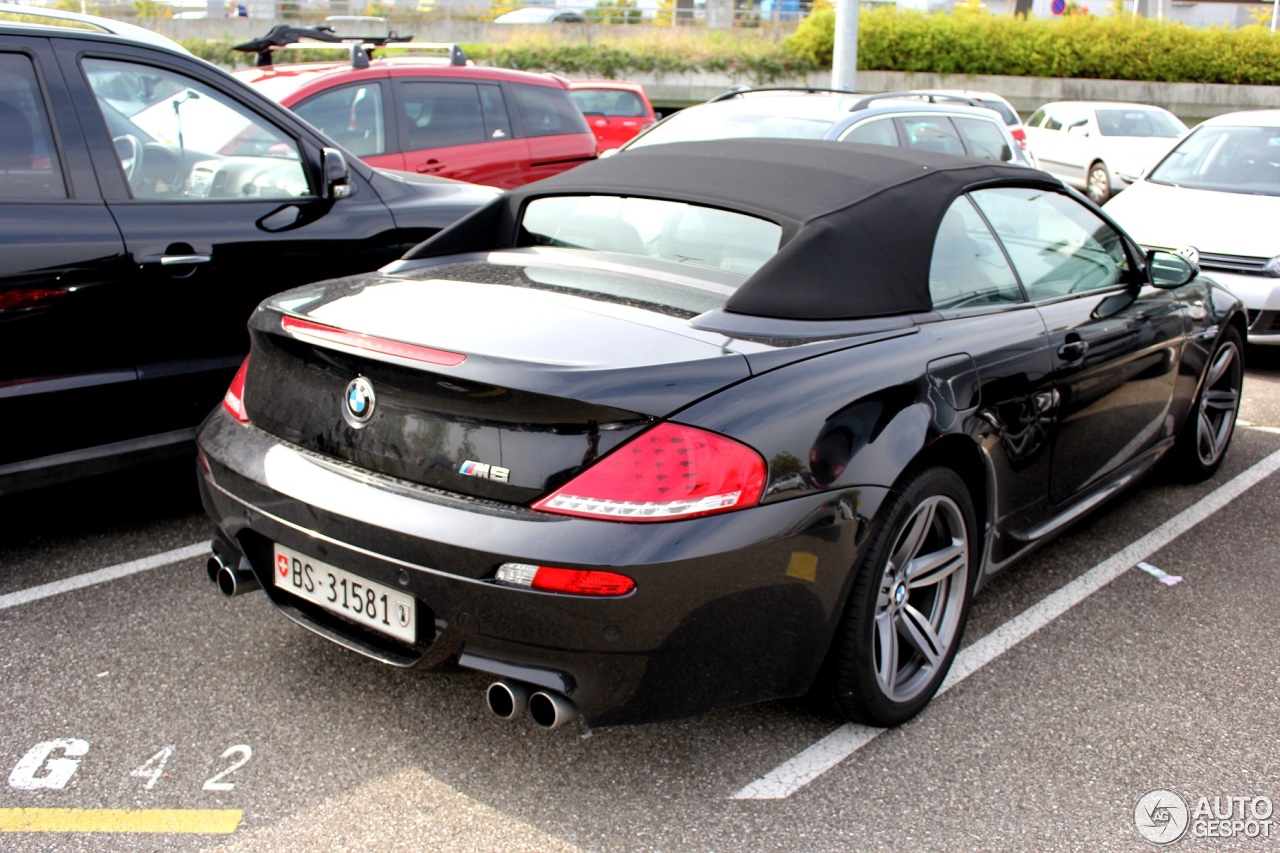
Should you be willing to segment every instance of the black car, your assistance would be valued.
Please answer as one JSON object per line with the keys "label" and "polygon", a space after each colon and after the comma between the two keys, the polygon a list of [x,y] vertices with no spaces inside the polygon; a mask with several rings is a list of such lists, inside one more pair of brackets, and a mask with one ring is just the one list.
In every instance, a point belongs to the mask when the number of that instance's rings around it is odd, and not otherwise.
{"label": "black car", "polygon": [[304,282],[375,269],[497,194],[490,189],[441,180],[409,181],[367,168],[297,117],[164,38],[108,20],[7,6],[0,14],[0,394],[6,440],[0,448],[0,495],[175,452],[190,452],[197,425],[216,402],[248,349],[244,320],[266,295]]}
{"label": "black car", "polygon": [[399,667],[459,666],[492,674],[491,709],[553,727],[577,711],[592,726],[654,720],[773,698],[813,694],[855,721],[889,726],[915,715],[938,689],[958,648],[972,593],[990,576],[1165,460],[1190,480],[1212,476],[1227,451],[1240,399],[1244,318],[1239,301],[1173,252],[1143,252],[1096,207],[1043,172],[986,161],[851,143],[737,140],[656,146],[598,162],[503,196],[377,273],[302,287],[266,301],[251,318],[252,354],[198,439],[203,502],[218,527],[210,570],[227,594],[260,587],[284,614],[342,645]]}

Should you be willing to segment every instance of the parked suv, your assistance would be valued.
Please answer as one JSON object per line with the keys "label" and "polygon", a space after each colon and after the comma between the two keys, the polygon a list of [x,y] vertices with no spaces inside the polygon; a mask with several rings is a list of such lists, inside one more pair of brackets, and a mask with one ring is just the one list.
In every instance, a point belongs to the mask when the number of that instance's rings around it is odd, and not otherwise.
{"label": "parked suv", "polygon": [[870,95],[835,89],[764,88],[731,90],[707,102],[673,114],[635,138],[620,151],[661,143],[747,137],[822,139],[909,148],[1031,165],[998,113],[958,96],[898,92]]}
{"label": "parked suv", "polygon": [[328,30],[278,27],[265,37],[237,47],[258,54],[258,67],[235,72],[240,79],[294,111],[342,143],[373,166],[511,188],[556,174],[597,157],[597,142],[578,107],[570,99],[568,82],[558,76],[471,65],[456,45],[411,42],[400,39],[351,37],[342,60],[278,65],[276,54],[295,45],[312,50],[325,43],[342,45],[343,37]]}
{"label": "parked suv", "polygon": [[249,346],[244,324],[258,302],[271,293],[318,279],[375,269],[497,194],[489,188],[431,178],[413,182],[371,169],[289,112],[166,39],[110,20],[4,5],[0,9],[0,383],[0,495],[189,449],[197,424],[217,403]]}

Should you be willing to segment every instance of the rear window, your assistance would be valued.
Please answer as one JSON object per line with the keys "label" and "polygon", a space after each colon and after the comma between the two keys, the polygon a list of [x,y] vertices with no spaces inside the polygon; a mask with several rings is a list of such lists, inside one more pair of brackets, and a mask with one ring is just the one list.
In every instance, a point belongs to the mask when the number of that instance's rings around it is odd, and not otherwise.
{"label": "rear window", "polygon": [[775,223],[742,213],[668,200],[593,195],[589,196],[564,196],[535,199],[527,205],[522,219],[523,235],[528,244],[576,248],[648,257],[750,275],[775,254],[781,242],[782,228]]}
{"label": "rear window", "polygon": [[1116,136],[1176,138],[1182,135],[1184,129],[1173,116],[1161,111],[1138,109],[1098,109],[1097,114],[1097,121],[1100,133],[1105,136]]}
{"label": "rear window", "polygon": [[517,84],[511,87],[516,109],[520,117],[525,136],[533,137],[577,133],[590,134],[589,129],[581,112],[570,98],[566,90],[542,86]]}

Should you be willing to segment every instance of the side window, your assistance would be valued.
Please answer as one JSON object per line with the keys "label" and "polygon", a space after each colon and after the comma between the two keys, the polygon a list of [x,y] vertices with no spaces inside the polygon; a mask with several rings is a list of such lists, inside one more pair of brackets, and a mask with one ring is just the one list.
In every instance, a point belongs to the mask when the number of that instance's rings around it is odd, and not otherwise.
{"label": "side window", "polygon": [[122,170],[135,198],[165,200],[288,199],[311,195],[297,141],[227,96],[188,76],[151,66],[113,60],[85,59],[82,66],[113,140]]}
{"label": "side window", "polygon": [[1023,301],[1023,295],[1016,277],[999,245],[984,221],[967,197],[961,196],[954,201],[943,218],[933,247],[929,283],[934,309],[948,309],[1000,305]]}
{"label": "side window", "polygon": [[1000,126],[993,122],[977,118],[957,117],[955,121],[975,157],[1008,162],[1013,158],[1012,151]]}
{"label": "side window", "polygon": [[400,88],[407,136],[404,150],[413,151],[482,142],[486,139],[484,119],[477,85],[469,83],[433,82],[404,82]]}
{"label": "side window", "polygon": [[386,153],[382,91],[378,84],[345,87],[324,92],[293,107],[294,111],[354,154],[361,157]]}
{"label": "side window", "polygon": [[1039,127],[1044,120],[1045,116],[1045,110],[1042,108],[1035,111],[1026,123],[1026,127]]}
{"label": "side window", "polygon": [[33,65],[28,57],[20,54],[0,54],[0,198],[36,200],[66,198],[66,191],[45,105],[41,97]]}
{"label": "side window", "polygon": [[482,107],[484,115],[485,130],[488,138],[493,140],[510,138],[512,134],[510,120],[501,87],[497,85],[483,84],[478,87]]}
{"label": "side window", "polygon": [[1047,115],[1043,125],[1044,129],[1049,130],[1060,131],[1062,128],[1062,122],[1058,117],[1051,115]]}
{"label": "side window", "polygon": [[533,137],[562,134],[590,132],[580,111],[574,104],[565,90],[542,86],[515,84],[510,87],[525,136]]}
{"label": "side window", "polygon": [[841,141],[895,147],[899,145],[897,133],[892,118],[880,118],[866,121],[852,127],[841,137]]}
{"label": "side window", "polygon": [[1027,188],[1001,188],[975,191],[971,197],[991,224],[1008,253],[1029,297],[1038,300],[1114,286],[1126,280],[1130,269],[1122,238],[1119,233],[1076,200],[1066,195]]}
{"label": "side window", "polygon": [[906,117],[902,119],[902,124],[907,136],[907,147],[915,149],[948,154],[962,155],[966,153],[957,131],[950,119],[944,116],[930,116],[928,117]]}

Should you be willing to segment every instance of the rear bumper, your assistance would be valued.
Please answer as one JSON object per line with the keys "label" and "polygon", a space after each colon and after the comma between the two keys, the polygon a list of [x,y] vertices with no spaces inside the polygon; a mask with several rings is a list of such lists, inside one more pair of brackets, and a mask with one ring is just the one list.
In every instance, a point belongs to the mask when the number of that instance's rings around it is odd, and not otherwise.
{"label": "rear bumper", "polygon": [[[651,721],[806,692],[826,653],[868,525],[885,494],[880,488],[815,495],[718,516],[671,523],[632,524],[553,516],[383,479],[282,443],[259,430],[239,424],[219,410],[208,419],[200,434],[202,500],[219,531],[214,545],[233,566],[243,555],[274,605],[297,622],[349,648],[400,667],[431,667],[450,663],[563,693],[592,725]],[[418,600],[418,644],[410,647],[364,630],[272,584],[274,542],[413,595]],[[604,568],[633,577],[637,587],[625,597],[595,599],[502,586],[492,579],[499,564],[510,561],[578,568]]]}

